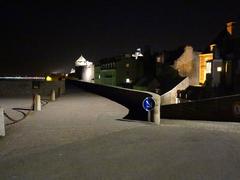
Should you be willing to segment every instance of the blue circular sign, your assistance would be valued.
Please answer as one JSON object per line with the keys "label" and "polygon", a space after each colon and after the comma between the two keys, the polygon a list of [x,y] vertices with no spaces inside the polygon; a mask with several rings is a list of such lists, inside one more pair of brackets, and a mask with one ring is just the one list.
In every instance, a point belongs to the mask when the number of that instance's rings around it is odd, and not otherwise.
{"label": "blue circular sign", "polygon": [[149,111],[153,110],[155,106],[155,102],[152,97],[148,97],[144,99],[142,104],[144,109],[147,111]]}

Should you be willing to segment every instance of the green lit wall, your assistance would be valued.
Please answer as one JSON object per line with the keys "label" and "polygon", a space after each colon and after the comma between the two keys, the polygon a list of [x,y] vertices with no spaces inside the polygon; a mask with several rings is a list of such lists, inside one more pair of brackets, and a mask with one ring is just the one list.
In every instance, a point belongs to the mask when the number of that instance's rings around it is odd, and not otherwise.
{"label": "green lit wall", "polygon": [[126,79],[129,78],[133,84],[142,77],[144,72],[143,67],[143,61],[139,59],[137,60],[134,59],[130,57],[120,57],[122,58],[118,59],[117,60],[114,67],[108,68],[99,66],[95,66],[95,83],[111,85],[116,86],[123,86],[124,83],[126,83]]}
{"label": "green lit wall", "polygon": [[116,70],[114,69],[108,69],[106,70],[101,70],[100,79],[101,77],[101,83],[104,84],[116,86]]}
{"label": "green lit wall", "polygon": [[99,66],[95,66],[94,73],[94,79],[95,83],[101,84],[101,67]]}

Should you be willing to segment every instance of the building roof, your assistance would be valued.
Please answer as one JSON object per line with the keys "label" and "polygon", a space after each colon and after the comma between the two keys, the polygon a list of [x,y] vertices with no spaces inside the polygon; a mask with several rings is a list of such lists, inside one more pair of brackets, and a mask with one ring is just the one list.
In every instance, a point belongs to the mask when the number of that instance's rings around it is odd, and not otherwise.
{"label": "building roof", "polygon": [[76,67],[83,66],[88,66],[93,64],[93,63],[88,61],[81,55],[77,61],[76,59],[75,65]]}
{"label": "building roof", "polygon": [[100,65],[109,63],[116,62],[120,61],[124,59],[132,59],[131,55],[127,54],[123,54],[125,55],[113,56],[115,57],[104,58],[98,61],[97,65]]}
{"label": "building roof", "polygon": [[81,55],[75,62],[75,66],[85,66],[87,64],[87,60]]}
{"label": "building roof", "polygon": [[211,52],[210,47],[210,45],[214,44],[218,45],[216,46],[221,49],[221,55],[224,56],[224,54],[228,53],[233,47],[234,46],[238,45],[238,43],[236,43],[240,37],[240,24],[238,23],[233,23],[233,30],[232,34],[228,32],[227,28],[226,27],[217,34],[210,42],[204,50],[203,53],[207,53]]}

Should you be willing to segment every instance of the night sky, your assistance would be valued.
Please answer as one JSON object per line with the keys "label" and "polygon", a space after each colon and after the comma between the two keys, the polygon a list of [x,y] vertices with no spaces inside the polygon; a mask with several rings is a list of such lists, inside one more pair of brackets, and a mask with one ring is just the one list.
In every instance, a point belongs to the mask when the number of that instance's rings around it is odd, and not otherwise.
{"label": "night sky", "polygon": [[57,2],[53,3],[41,1],[38,2],[19,0],[19,2],[1,1],[0,8],[1,31],[0,74],[39,74],[45,72],[55,72],[64,71],[68,72],[74,64],[74,62],[81,54],[90,61],[96,61],[104,57],[108,57],[125,53],[132,52],[137,48],[146,45],[150,45],[155,51],[170,50],[186,44],[192,45],[196,50],[200,50],[205,47],[210,40],[224,27],[226,22],[230,20],[238,20],[240,13],[237,1],[225,3],[219,0],[214,2],[186,0],[184,1],[153,1],[149,0],[145,1],[91,1],[65,1],[65,3]]}

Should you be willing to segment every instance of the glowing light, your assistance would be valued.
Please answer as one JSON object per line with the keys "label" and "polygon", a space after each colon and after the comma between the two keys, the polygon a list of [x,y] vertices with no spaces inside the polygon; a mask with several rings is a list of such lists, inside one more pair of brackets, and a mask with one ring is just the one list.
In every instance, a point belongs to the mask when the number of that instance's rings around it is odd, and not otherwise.
{"label": "glowing light", "polygon": [[160,63],[161,61],[161,57],[157,57],[156,60],[157,63]]}
{"label": "glowing light", "polygon": [[75,69],[73,67],[70,72],[70,74],[71,74],[75,73]]}
{"label": "glowing light", "polygon": [[46,81],[50,82],[48,81],[53,81],[52,77],[48,76],[46,77]]}
{"label": "glowing light", "polygon": [[225,67],[225,72],[228,72],[228,62],[226,62]]}
{"label": "glowing light", "polygon": [[17,76],[15,77],[0,77],[0,79],[15,80],[45,80],[45,77],[25,77]]}
{"label": "glowing light", "polygon": [[131,80],[128,78],[126,78],[126,83],[131,83]]}
{"label": "glowing light", "polygon": [[207,74],[211,74],[211,69],[212,63],[211,62],[207,62],[206,67],[206,72]]}
{"label": "glowing light", "polygon": [[214,48],[215,46],[216,48],[216,44],[212,44],[211,46],[210,44],[210,51],[212,52]]}
{"label": "glowing light", "polygon": [[222,72],[222,67],[217,67],[217,72]]}
{"label": "glowing light", "polygon": [[143,53],[142,55],[141,50],[139,47],[133,55],[132,53],[132,58],[133,56],[136,60],[140,57],[143,57]]}
{"label": "glowing light", "polygon": [[234,34],[233,33],[233,25],[236,23],[234,22],[228,22],[227,25],[227,30],[230,35]]}

